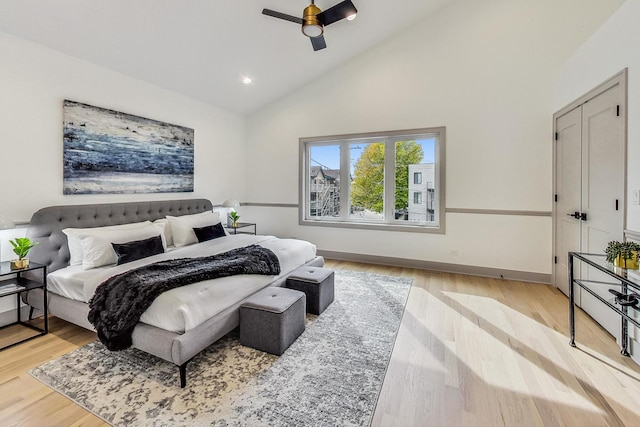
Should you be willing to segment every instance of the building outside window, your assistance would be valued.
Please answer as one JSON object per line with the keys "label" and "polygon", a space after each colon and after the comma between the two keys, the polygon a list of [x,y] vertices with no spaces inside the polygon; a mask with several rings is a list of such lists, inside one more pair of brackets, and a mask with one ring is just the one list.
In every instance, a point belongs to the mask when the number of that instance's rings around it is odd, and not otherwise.
{"label": "building outside window", "polygon": [[388,229],[406,231],[444,232],[444,166],[445,128],[430,128],[407,131],[397,131],[328,137],[304,138],[300,139],[300,164],[301,172],[300,195],[300,224],[313,225],[358,228]]}
{"label": "building outside window", "polygon": [[310,176],[309,206],[309,213],[311,217],[331,217],[339,214],[340,200],[339,194],[340,180],[340,170],[322,169],[322,166],[315,166],[310,169],[311,177]]}
{"label": "building outside window", "polygon": [[[425,217],[427,221],[433,221],[435,217],[433,195],[434,197],[433,187],[435,170],[433,162],[424,164],[419,164],[409,165],[409,171],[414,177],[418,174],[425,177],[424,182],[421,178],[419,183],[414,183],[409,185],[409,190],[413,192],[414,196],[410,202],[408,208],[409,221],[418,221]],[[426,198],[426,203],[423,203],[423,197]]]}

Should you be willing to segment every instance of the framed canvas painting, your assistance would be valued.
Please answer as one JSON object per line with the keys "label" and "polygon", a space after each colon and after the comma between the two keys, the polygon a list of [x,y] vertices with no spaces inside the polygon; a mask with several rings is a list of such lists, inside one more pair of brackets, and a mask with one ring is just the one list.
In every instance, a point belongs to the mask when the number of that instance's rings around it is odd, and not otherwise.
{"label": "framed canvas painting", "polygon": [[72,101],[65,100],[63,108],[64,116],[63,156],[64,160],[64,171],[63,194],[106,194],[141,193],[193,192],[194,184],[194,130],[184,127]]}

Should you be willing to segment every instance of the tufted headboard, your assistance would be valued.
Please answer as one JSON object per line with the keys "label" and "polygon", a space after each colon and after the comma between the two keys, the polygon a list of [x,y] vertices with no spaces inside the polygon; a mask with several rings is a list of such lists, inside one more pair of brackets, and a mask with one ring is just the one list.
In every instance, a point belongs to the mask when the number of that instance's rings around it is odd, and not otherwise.
{"label": "tufted headboard", "polygon": [[181,200],[79,205],[52,206],[41,209],[32,216],[26,236],[40,243],[29,252],[29,259],[34,262],[47,265],[48,272],[52,272],[61,268],[68,266],[70,257],[66,235],[61,231],[69,227],[80,228],[97,227],[145,221],[163,218],[167,215],[178,216],[203,212],[213,208],[212,202],[205,199],[187,199]]}

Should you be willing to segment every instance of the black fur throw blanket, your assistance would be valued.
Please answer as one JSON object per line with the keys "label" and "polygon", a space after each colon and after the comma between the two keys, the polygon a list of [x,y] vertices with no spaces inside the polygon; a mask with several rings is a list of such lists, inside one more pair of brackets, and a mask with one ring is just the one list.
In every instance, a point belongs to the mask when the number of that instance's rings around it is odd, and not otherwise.
{"label": "black fur throw blanket", "polygon": [[108,279],[98,286],[93,297],[89,302],[90,311],[87,318],[95,326],[99,340],[110,350],[123,350],[132,346],[132,333],[142,314],[153,302],[157,296],[166,291],[197,282],[234,275],[247,274],[276,275],[280,273],[280,266],[277,256],[270,250],[257,245],[251,245],[212,256],[193,258],[185,258],[162,261],[140,267],[112,277]]}

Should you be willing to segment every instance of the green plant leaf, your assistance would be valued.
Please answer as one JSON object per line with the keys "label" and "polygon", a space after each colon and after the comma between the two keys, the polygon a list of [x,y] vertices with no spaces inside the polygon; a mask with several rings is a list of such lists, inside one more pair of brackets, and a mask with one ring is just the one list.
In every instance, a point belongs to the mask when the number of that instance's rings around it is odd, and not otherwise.
{"label": "green plant leaf", "polygon": [[29,252],[34,246],[38,244],[36,241],[32,242],[29,238],[23,237],[21,238],[16,238],[9,241],[13,248],[13,252],[21,259],[25,258]]}

